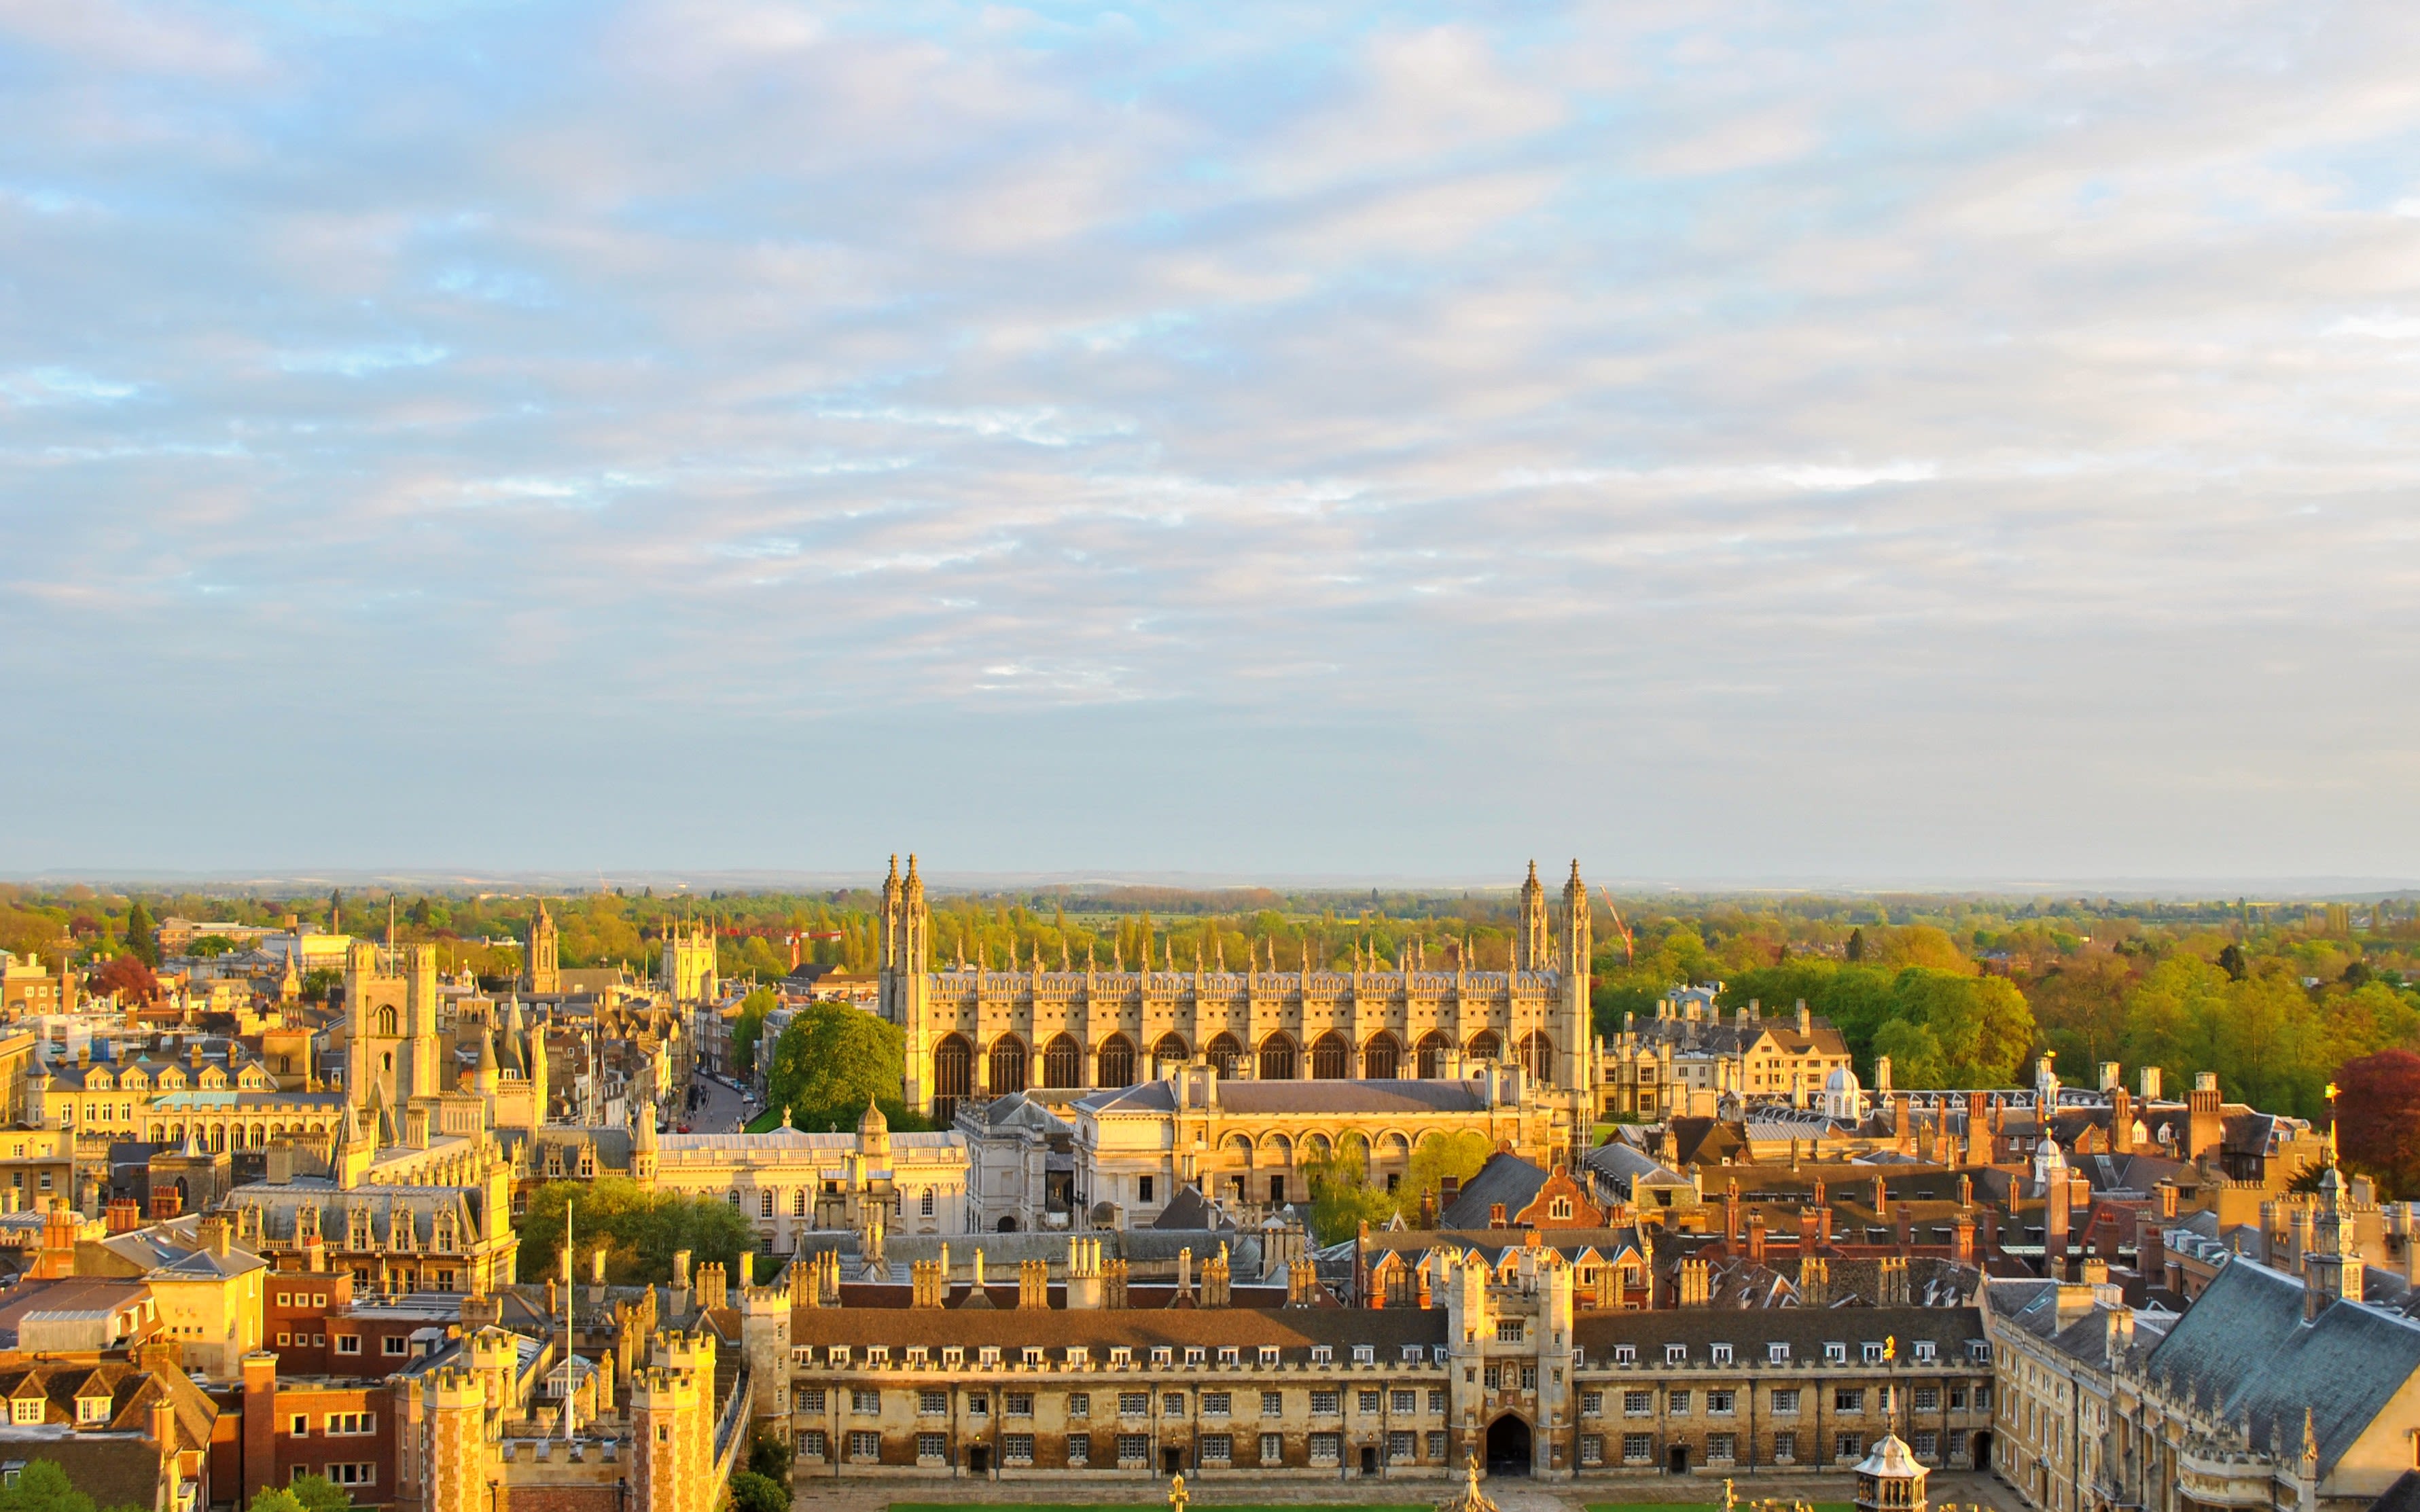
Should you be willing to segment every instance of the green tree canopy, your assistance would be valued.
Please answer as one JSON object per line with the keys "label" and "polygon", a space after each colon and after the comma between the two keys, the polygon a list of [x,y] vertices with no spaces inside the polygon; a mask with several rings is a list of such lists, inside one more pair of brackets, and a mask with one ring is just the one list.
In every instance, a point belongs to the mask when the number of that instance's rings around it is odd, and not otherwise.
{"label": "green tree canopy", "polygon": [[741,1262],[756,1242],[752,1224],[734,1205],[714,1198],[643,1189],[627,1179],[607,1177],[589,1181],[550,1181],[532,1192],[525,1214],[517,1222],[519,1274],[533,1282],[559,1273],[566,1206],[572,1209],[577,1276],[586,1277],[590,1255],[602,1248],[607,1255],[607,1280],[615,1285],[661,1284],[671,1280],[674,1254],[688,1249],[697,1263],[722,1262],[735,1278],[751,1274]]}
{"label": "green tree canopy", "polygon": [[730,1496],[733,1512],[790,1512],[792,1499],[790,1486],[752,1471],[741,1471],[731,1476]]}
{"label": "green tree canopy", "polygon": [[160,964],[161,955],[156,922],[147,906],[138,899],[132,903],[126,921],[125,938],[128,950],[147,966],[155,968]]}
{"label": "green tree canopy", "polygon": [[739,1013],[733,1026],[732,1042],[734,1063],[742,1074],[753,1074],[758,1043],[767,1016],[778,1004],[778,997],[771,988],[760,987],[750,992],[741,1001]]}
{"label": "green tree canopy", "polygon": [[[18,1474],[14,1483],[0,1489],[0,1512],[94,1512],[95,1504],[91,1496],[76,1488],[62,1466],[54,1460],[38,1458],[30,1461]],[[113,1507],[109,1512],[137,1512],[133,1507]]]}
{"label": "green tree canopy", "polygon": [[784,1028],[775,1044],[767,1074],[768,1105],[790,1110],[791,1126],[813,1132],[853,1129],[870,1101],[881,1108],[894,1131],[930,1128],[929,1121],[908,1112],[901,1099],[904,1059],[901,1029],[852,1005],[834,1003],[808,1004]]}

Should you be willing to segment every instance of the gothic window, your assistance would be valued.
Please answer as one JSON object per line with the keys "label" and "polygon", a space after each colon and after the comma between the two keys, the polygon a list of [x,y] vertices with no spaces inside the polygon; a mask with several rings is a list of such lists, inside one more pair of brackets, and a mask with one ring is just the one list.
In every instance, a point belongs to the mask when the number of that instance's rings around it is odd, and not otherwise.
{"label": "gothic window", "polygon": [[377,1032],[382,1035],[393,1036],[396,1034],[398,1023],[396,1010],[391,1006],[384,1006],[378,1011]]}
{"label": "gothic window", "polygon": [[1246,1057],[1242,1046],[1232,1035],[1222,1032],[1209,1041],[1205,1048],[1205,1056],[1223,1079],[1234,1076],[1238,1064]]}
{"label": "gothic window", "polygon": [[1294,1041],[1282,1033],[1276,1033],[1262,1042],[1259,1057],[1259,1080],[1294,1080],[1296,1074],[1296,1048]]}
{"label": "gothic window", "polygon": [[1552,1040],[1543,1032],[1533,1032],[1520,1042],[1519,1058],[1531,1079],[1541,1084],[1551,1084],[1553,1077],[1555,1049]]}
{"label": "gothic window", "polygon": [[936,1116],[945,1123],[953,1118],[957,1103],[971,1093],[971,1049],[963,1038],[954,1034],[943,1037],[932,1051],[932,1087]]}
{"label": "gothic window", "polygon": [[1471,1037],[1466,1047],[1466,1058],[1476,1061],[1492,1061],[1497,1058],[1501,1053],[1502,1043],[1500,1037],[1491,1030],[1481,1030]]}
{"label": "gothic window", "polygon": [[1156,1072],[1179,1065],[1189,1059],[1189,1052],[1184,1040],[1173,1032],[1163,1035],[1154,1045],[1152,1051]]}
{"label": "gothic window", "polygon": [[1074,1088],[1081,1086],[1082,1054],[1080,1046],[1070,1037],[1063,1033],[1053,1038],[1045,1048],[1042,1057],[1042,1087],[1052,1088]]}
{"label": "gothic window", "polygon": [[1331,1031],[1321,1036],[1314,1043],[1311,1050],[1311,1074],[1313,1079],[1326,1080],[1344,1079],[1352,1073],[1350,1044],[1340,1035]]}
{"label": "gothic window", "polygon": [[1417,1075],[1421,1079],[1436,1079],[1442,1074],[1445,1053],[1452,1048],[1452,1041],[1441,1032],[1432,1031],[1420,1040],[1417,1047]]}
{"label": "gothic window", "polygon": [[1363,1076],[1372,1079],[1390,1080],[1399,1077],[1401,1070],[1401,1045],[1391,1034],[1381,1032],[1368,1041],[1363,1052]]}
{"label": "gothic window", "polygon": [[1122,1035],[1113,1034],[1102,1045],[1098,1053],[1097,1086],[1109,1088],[1132,1086],[1135,1079],[1135,1053],[1133,1044]]}
{"label": "gothic window", "polygon": [[1002,1037],[993,1044],[989,1056],[989,1090],[996,1096],[1025,1089],[1027,1083],[1027,1051],[1022,1041],[1012,1035]]}

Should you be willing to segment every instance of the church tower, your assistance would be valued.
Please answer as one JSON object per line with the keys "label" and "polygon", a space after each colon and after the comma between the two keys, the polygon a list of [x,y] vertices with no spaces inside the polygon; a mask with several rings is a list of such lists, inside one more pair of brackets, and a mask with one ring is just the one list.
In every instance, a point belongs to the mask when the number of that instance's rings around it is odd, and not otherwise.
{"label": "church tower", "polygon": [[553,995],[561,992],[557,927],[541,897],[529,927],[523,984],[524,990],[533,995]]}
{"label": "church tower", "polygon": [[930,969],[930,920],[916,856],[910,853],[906,877],[900,876],[895,855],[881,890],[877,965],[880,1012],[885,1019],[903,1027],[906,1055],[905,1098],[908,1106],[923,1112],[931,1107],[930,1059],[932,1048],[926,1020],[926,975]]}
{"label": "church tower", "polygon": [[[1588,892],[1575,857],[1562,897],[1563,914],[1559,956],[1563,998],[1555,1033],[1557,1058],[1556,1084],[1559,1088],[1581,1093],[1583,1104],[1592,1103],[1590,1070],[1592,1066],[1591,921]],[[1592,1120],[1584,1117],[1578,1126],[1585,1131]]]}
{"label": "church tower", "polygon": [[1544,971],[1551,964],[1550,933],[1544,892],[1533,859],[1529,863],[1528,875],[1519,891],[1519,912],[1517,931],[1514,936],[1512,966],[1515,971]]}

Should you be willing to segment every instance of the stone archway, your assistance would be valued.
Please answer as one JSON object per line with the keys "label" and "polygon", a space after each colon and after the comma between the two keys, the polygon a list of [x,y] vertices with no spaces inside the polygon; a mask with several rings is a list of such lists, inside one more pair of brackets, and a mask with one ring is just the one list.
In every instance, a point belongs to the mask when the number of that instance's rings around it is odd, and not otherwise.
{"label": "stone archway", "polygon": [[1518,1414],[1507,1413],[1493,1422],[1486,1430],[1485,1459],[1487,1473],[1492,1476],[1527,1476],[1531,1473],[1533,1453],[1531,1428]]}

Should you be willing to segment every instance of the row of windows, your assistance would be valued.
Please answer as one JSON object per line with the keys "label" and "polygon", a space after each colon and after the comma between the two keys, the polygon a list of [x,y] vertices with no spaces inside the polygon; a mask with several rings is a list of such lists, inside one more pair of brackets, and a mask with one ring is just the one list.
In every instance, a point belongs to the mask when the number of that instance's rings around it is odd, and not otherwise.
{"label": "row of windows", "polygon": [[[790,1215],[794,1217],[809,1216],[810,1189],[801,1186],[791,1191]],[[770,1188],[759,1192],[758,1215],[761,1219],[777,1217],[777,1193]],[[934,1217],[937,1211],[936,1192],[930,1188],[922,1192],[918,1199],[921,1217]],[[907,1197],[903,1192],[894,1194],[891,1206],[893,1216],[904,1216]],[[743,1210],[742,1194],[735,1188],[726,1194],[729,1205],[736,1211]]]}
{"label": "row of windows", "polygon": [[[1364,1415],[1418,1413],[1423,1410],[1423,1393],[1419,1389],[1361,1388],[1354,1394],[1356,1412]],[[1152,1393],[1138,1391],[1114,1394],[1118,1417],[1144,1417],[1152,1412]],[[947,1390],[925,1388],[916,1392],[919,1416],[945,1416],[951,1410],[951,1396]],[[1311,1391],[1311,1410],[1313,1416],[1342,1416],[1343,1395],[1340,1389],[1317,1388]],[[1213,1418],[1233,1415],[1235,1394],[1226,1391],[1202,1391],[1200,1399],[1201,1414]],[[848,1392],[850,1412],[855,1415],[878,1415],[883,1408],[879,1389],[856,1387]],[[1001,1394],[1001,1411],[1005,1417],[1031,1417],[1034,1412],[1034,1394],[1012,1391]],[[803,1385],[795,1391],[796,1409],[804,1413],[821,1413],[827,1410],[826,1388]],[[1089,1418],[1093,1412],[1093,1393],[1073,1391],[1066,1396],[1066,1413],[1072,1418]],[[1284,1416],[1283,1392],[1264,1391],[1257,1393],[1259,1414],[1264,1417]],[[990,1395],[976,1391],[961,1398],[960,1409],[969,1417],[989,1416]],[[1181,1391],[1160,1393],[1160,1412],[1167,1416],[1186,1415],[1187,1395]],[[1425,1412],[1443,1414],[1448,1409],[1446,1391],[1433,1387],[1425,1391]]]}
{"label": "row of windows", "polygon": [[[850,1345],[825,1346],[823,1361],[817,1362],[814,1345],[794,1348],[793,1362],[802,1366],[821,1363],[841,1367],[851,1364],[856,1350]],[[1450,1357],[1448,1346],[1426,1347],[1418,1344],[1400,1346],[1400,1362],[1415,1366],[1431,1359],[1442,1365]],[[1007,1363],[1001,1346],[978,1347],[975,1363],[981,1368],[997,1368]],[[1147,1363],[1162,1368],[1179,1364],[1175,1346],[1150,1347]],[[1093,1363],[1089,1346],[1066,1346],[1061,1351],[1064,1364],[1075,1368]],[[875,1345],[864,1348],[864,1364],[880,1368],[893,1363],[890,1346]],[[1187,1367],[1209,1365],[1212,1347],[1189,1346],[1183,1349],[1182,1364]],[[1029,1367],[1047,1365],[1047,1348],[1021,1347],[1016,1363]],[[1216,1364],[1233,1367],[1246,1363],[1241,1346],[1216,1347]],[[1282,1359],[1280,1346],[1257,1346],[1253,1362],[1263,1367],[1277,1367]],[[1110,1347],[1106,1361],[1113,1368],[1137,1364],[1132,1347]],[[904,1350],[904,1364],[918,1366],[932,1363],[932,1351],[925,1346],[911,1346]],[[965,1364],[965,1349],[946,1346],[939,1350],[939,1363],[954,1369]],[[1336,1364],[1334,1347],[1322,1345],[1309,1349],[1309,1362],[1313,1365]],[[1377,1364],[1375,1346],[1350,1346],[1353,1364]]]}
{"label": "row of windows", "polygon": [[[1386,1455],[1389,1461],[1414,1462],[1424,1446],[1428,1463],[1444,1463],[1448,1454],[1448,1435],[1443,1430],[1394,1431],[1386,1435]],[[1111,1458],[1102,1462],[1128,1466],[1149,1465],[1153,1441],[1148,1434],[1103,1435]],[[1335,1466],[1341,1462],[1343,1442],[1340,1432],[1313,1432],[1306,1437],[1306,1453],[1312,1466]],[[1197,1460],[1213,1465],[1236,1463],[1234,1435],[1211,1432],[1197,1440]],[[1034,1463],[1034,1435],[1011,1432],[1000,1436],[999,1448],[1003,1463],[1014,1466]],[[850,1461],[871,1463],[880,1459],[881,1435],[871,1430],[850,1430],[844,1440]],[[922,1431],[914,1437],[917,1459],[925,1463],[946,1463],[951,1454],[947,1434]],[[1284,1464],[1283,1434],[1264,1433],[1245,1439],[1257,1452],[1256,1464],[1273,1466]],[[1078,1432],[1065,1437],[1066,1465],[1079,1469],[1094,1463],[1094,1434]],[[799,1454],[811,1458],[829,1458],[830,1437],[822,1429],[807,1429],[798,1434]]]}
{"label": "row of windows", "polygon": [[[1882,1365],[1891,1357],[1888,1341],[1863,1341],[1858,1347],[1858,1363]],[[1736,1364],[1734,1346],[1730,1343],[1717,1342],[1706,1346],[1707,1362],[1718,1366]],[[1917,1364],[1936,1363],[1940,1357],[1936,1342],[1931,1339],[1912,1342],[1909,1357]],[[1850,1346],[1843,1340],[1823,1343],[1822,1358],[1825,1364],[1844,1364],[1850,1361]],[[1786,1365],[1792,1361],[1792,1346],[1786,1342],[1769,1342],[1764,1355],[1768,1364]],[[1668,1343],[1662,1349],[1662,1363],[1674,1365],[1690,1363],[1689,1347],[1684,1343]],[[1633,1344],[1615,1345],[1611,1362],[1619,1366],[1638,1363],[1638,1347]],[[1988,1360],[1988,1345],[1980,1339],[1966,1341],[1968,1359],[1980,1363]],[[1587,1363],[1585,1350],[1576,1351],[1582,1364]]]}
{"label": "row of windows", "polygon": [[[1629,1433],[1619,1436],[1621,1462],[1626,1465],[1652,1464],[1656,1458],[1655,1435],[1648,1433]],[[1708,1434],[1703,1447],[1707,1460],[1715,1463],[1737,1462],[1739,1443],[1735,1433]],[[1854,1461],[1865,1456],[1869,1443],[1864,1434],[1850,1432],[1833,1436],[1833,1455],[1838,1461]],[[1772,1463],[1779,1464],[1798,1463],[1800,1436],[1791,1429],[1772,1435]],[[1919,1430],[1910,1434],[1910,1448],[1918,1458],[1931,1464],[1939,1459],[1940,1436],[1936,1431]],[[1606,1436],[1590,1434],[1580,1438],[1580,1463],[1585,1468],[1606,1463]]]}
{"label": "row of windows", "polygon": [[[1630,1389],[1620,1393],[1623,1416],[1651,1416],[1656,1412],[1656,1393],[1651,1389]],[[1838,1413],[1862,1413],[1866,1409],[1867,1388],[1841,1387],[1832,1390],[1832,1410]],[[1703,1391],[1705,1413],[1714,1416],[1730,1415],[1737,1412],[1737,1394],[1730,1388],[1714,1388]],[[1914,1411],[1938,1411],[1943,1409],[1944,1389],[1936,1384],[1907,1387]],[[1778,1386],[1769,1391],[1770,1411],[1779,1416],[1800,1412],[1801,1389]],[[1664,1409],[1668,1415],[1690,1415],[1698,1394],[1691,1388],[1675,1388],[1664,1392]],[[1582,1392],[1582,1415],[1602,1415],[1606,1393],[1593,1390]],[[1968,1403],[1966,1387],[1947,1387],[1947,1398],[1948,1411],[1964,1411]],[[1875,1388],[1879,1410],[1885,1412],[1894,1409],[1893,1386]],[[1978,1385],[1975,1390],[1977,1411],[1989,1411],[1989,1387]]]}
{"label": "row of windows", "polygon": [[[368,1412],[325,1413],[324,1433],[329,1436],[365,1436],[376,1432],[376,1414]],[[309,1437],[312,1420],[308,1413],[296,1413],[290,1415],[289,1435],[296,1438]]]}

